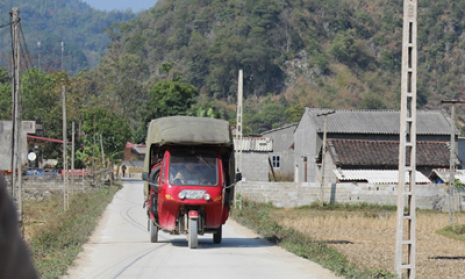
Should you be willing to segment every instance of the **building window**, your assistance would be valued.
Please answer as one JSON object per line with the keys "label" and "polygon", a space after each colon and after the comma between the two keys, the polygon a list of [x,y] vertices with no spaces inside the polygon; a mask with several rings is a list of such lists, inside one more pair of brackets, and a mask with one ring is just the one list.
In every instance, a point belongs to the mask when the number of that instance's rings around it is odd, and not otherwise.
{"label": "building window", "polygon": [[280,168],[280,156],[276,155],[273,155],[272,158],[272,164],[273,168]]}

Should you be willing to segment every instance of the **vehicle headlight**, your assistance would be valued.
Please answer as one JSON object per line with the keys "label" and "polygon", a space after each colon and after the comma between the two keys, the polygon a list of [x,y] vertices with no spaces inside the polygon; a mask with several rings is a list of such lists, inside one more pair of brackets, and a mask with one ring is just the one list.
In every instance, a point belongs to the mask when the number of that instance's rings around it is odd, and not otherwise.
{"label": "vehicle headlight", "polygon": [[179,199],[181,199],[182,200],[186,198],[186,192],[182,191],[178,194]]}
{"label": "vehicle headlight", "polygon": [[210,200],[211,196],[207,193],[205,195],[204,193],[204,198],[206,201]]}

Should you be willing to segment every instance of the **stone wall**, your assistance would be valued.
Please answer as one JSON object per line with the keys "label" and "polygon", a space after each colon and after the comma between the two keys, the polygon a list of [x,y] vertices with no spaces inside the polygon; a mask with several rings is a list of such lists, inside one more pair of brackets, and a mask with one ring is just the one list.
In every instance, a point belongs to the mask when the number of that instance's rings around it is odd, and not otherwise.
{"label": "stone wall", "polygon": [[[53,195],[63,195],[63,177],[60,175],[51,175],[49,176],[22,176],[22,185],[23,191],[22,200],[48,200]],[[93,189],[102,184],[101,181],[94,181],[89,177],[81,178],[83,177],[74,177],[74,187],[71,186],[71,178],[68,179],[67,185],[69,193],[79,193],[91,191]],[[7,188],[10,195],[11,195],[11,176],[5,177],[7,181]]]}
{"label": "stone wall", "polygon": [[[237,186],[236,191],[243,197],[250,200],[267,203],[271,202],[274,206],[279,207],[290,208],[308,205],[314,202],[320,201],[321,191],[320,185],[315,183],[280,182],[240,181]],[[364,202],[372,204],[387,205],[397,205],[397,185],[380,185],[339,183],[341,184],[332,184],[323,188],[324,201],[328,203],[359,203]],[[416,188],[416,208],[425,209],[449,210],[449,196],[443,185],[429,184],[427,185],[418,185]],[[465,193],[463,189],[459,189],[459,210],[465,208]]]}

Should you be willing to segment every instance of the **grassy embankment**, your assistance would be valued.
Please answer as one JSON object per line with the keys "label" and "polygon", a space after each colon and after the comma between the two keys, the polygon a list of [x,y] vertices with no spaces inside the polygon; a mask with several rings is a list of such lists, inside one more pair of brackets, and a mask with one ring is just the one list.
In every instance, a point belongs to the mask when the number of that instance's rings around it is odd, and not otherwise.
{"label": "grassy embankment", "polygon": [[[396,221],[396,207],[381,207],[367,204],[349,205],[327,205],[320,207],[317,203],[306,207],[291,209],[282,209],[274,208],[270,205],[259,204],[247,202],[242,210],[235,210],[233,217],[239,222],[253,229],[271,241],[304,258],[309,259],[336,273],[348,278],[393,278],[394,268]],[[416,235],[416,272],[419,278],[461,278],[465,272],[464,260],[465,240],[465,214],[460,212],[456,213],[455,231],[449,225],[449,217],[447,212],[427,210],[417,210]]]}
{"label": "grassy embankment", "polygon": [[54,197],[48,201],[29,201],[25,202],[23,208],[24,216],[24,236],[29,245],[37,270],[41,278],[57,278],[61,275],[65,274],[67,269],[72,263],[80,251],[83,244],[85,244],[95,227],[99,218],[108,204],[112,200],[114,195],[120,188],[120,185],[100,188],[85,194],[76,194],[71,196],[69,208],[66,212],[63,209],[63,200],[58,197]]}
{"label": "grassy embankment", "polygon": [[268,204],[261,204],[250,202],[245,202],[242,209],[235,210],[232,214],[233,218],[240,223],[252,229],[272,242],[277,244],[283,247],[287,250],[299,256],[313,261],[334,272],[347,278],[355,278],[359,279],[366,278],[395,278],[394,275],[386,271],[374,269],[359,268],[356,264],[352,263],[343,255],[323,241],[313,239],[309,236],[290,227],[286,228],[278,224],[272,216],[276,209]]}

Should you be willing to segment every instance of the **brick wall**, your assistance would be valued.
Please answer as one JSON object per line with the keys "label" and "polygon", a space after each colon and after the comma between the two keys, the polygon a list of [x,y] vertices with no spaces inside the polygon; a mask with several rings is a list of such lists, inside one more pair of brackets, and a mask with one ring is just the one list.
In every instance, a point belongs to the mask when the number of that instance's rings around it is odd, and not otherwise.
{"label": "brick wall", "polygon": [[[271,202],[274,206],[288,208],[303,206],[320,201],[321,191],[320,185],[316,183],[280,182],[242,181],[238,183],[236,190],[243,197],[250,200],[267,203]],[[397,205],[397,185],[391,185],[349,184],[345,183],[343,184],[332,184],[323,188],[324,196],[324,201],[328,203],[359,203],[364,202],[372,204],[389,205]],[[416,208],[426,209],[449,210],[449,196],[443,187],[439,187],[435,184],[429,184],[416,186]],[[459,198],[460,202],[459,209],[465,208],[465,201],[464,203],[465,191],[459,188]]]}

